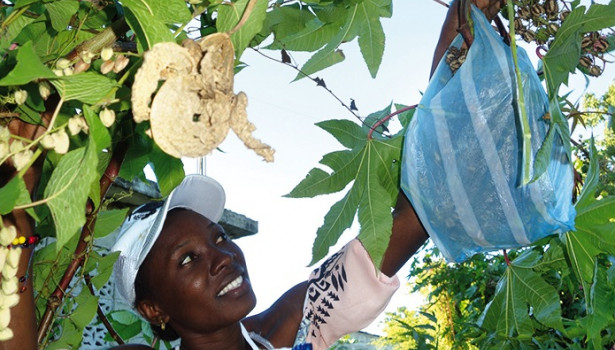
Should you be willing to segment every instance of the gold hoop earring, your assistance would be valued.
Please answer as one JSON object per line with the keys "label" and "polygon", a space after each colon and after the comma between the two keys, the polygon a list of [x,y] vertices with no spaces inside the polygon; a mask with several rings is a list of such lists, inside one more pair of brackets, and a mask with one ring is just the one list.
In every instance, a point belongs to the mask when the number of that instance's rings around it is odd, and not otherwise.
{"label": "gold hoop earring", "polygon": [[162,331],[165,331],[166,327],[166,325],[164,321],[162,319],[160,322],[160,327]]}

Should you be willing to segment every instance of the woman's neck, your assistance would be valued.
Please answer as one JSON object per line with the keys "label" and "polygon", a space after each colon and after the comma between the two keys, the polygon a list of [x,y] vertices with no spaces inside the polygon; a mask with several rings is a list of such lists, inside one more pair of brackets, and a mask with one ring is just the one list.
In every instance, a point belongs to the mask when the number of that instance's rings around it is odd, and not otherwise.
{"label": "woman's neck", "polygon": [[245,340],[241,330],[241,325],[239,323],[212,333],[204,334],[183,335],[180,348],[182,350],[251,350],[251,346]]}

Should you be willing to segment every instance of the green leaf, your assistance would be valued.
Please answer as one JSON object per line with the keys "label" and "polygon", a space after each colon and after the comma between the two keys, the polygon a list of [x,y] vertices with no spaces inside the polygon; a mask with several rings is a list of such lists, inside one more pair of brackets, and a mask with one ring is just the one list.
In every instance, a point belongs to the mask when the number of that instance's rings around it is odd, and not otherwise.
{"label": "green leaf", "polygon": [[59,0],[51,2],[44,4],[48,12],[52,27],[58,32],[66,31],[74,14],[76,14],[79,7],[79,2],[75,0]]}
{"label": "green leaf", "polygon": [[157,18],[149,1],[143,0],[123,0],[124,12],[126,21],[131,28],[135,33],[138,39],[138,46],[140,51],[144,51],[152,48],[156,43],[163,42],[174,42],[174,37],[171,31],[164,22]]}
{"label": "green leaf", "polygon": [[495,296],[486,309],[481,323],[483,327],[496,331],[502,337],[516,337],[522,339],[531,339],[534,329],[529,314],[529,307],[531,307],[533,316],[542,324],[562,331],[560,300],[557,291],[547,283],[537,274],[530,269],[515,266],[514,262],[508,268],[498,283]]}
{"label": "green leaf", "polygon": [[327,255],[330,247],[337,243],[338,239],[344,231],[350,227],[353,221],[360,201],[361,195],[359,186],[353,186],[341,200],[334,204],[325,216],[323,225],[318,228],[317,232],[317,236],[314,242],[312,250],[312,260],[309,265],[313,265]]}
{"label": "green leaf", "polygon": [[137,322],[140,324],[140,319],[135,313],[128,310],[116,310],[118,311],[113,311],[111,314],[111,319],[116,322],[120,324],[125,326],[133,324]]}
{"label": "green leaf", "polygon": [[0,51],[3,51],[9,48],[9,47],[14,41],[17,36],[21,33],[24,28],[35,20],[34,18],[22,15],[15,19],[5,30],[0,37]]}
{"label": "green leaf", "polygon": [[522,294],[523,298],[532,308],[533,316],[542,324],[558,330],[563,330],[562,317],[561,312],[560,301],[557,290],[546,282],[544,279],[530,269],[518,268],[512,268],[512,271],[515,275],[515,289]]}
{"label": "green leaf", "polygon": [[85,222],[85,207],[91,185],[97,176],[96,168],[98,159],[96,155],[96,146],[91,138],[88,145],[70,152],[64,155],[53,172],[44,193],[49,208],[53,217],[56,230],[58,250],[75,235]]}
{"label": "green leaf", "polygon": [[306,76],[331,66],[344,60],[344,56],[341,50],[338,50],[339,45],[342,43],[353,27],[358,16],[358,5],[356,5],[348,10],[348,16],[342,28],[338,32],[336,36],[322,49],[312,56],[303,66],[300,73],[295,77],[295,81],[301,79]]}
{"label": "green leaf", "polygon": [[131,135],[129,147],[119,172],[118,176],[131,181],[136,177],[143,179],[145,179],[144,170],[145,166],[147,166],[149,162],[149,155],[152,149],[153,142],[152,139],[144,134],[142,129],[146,126],[142,123],[137,126],[137,130]]}
{"label": "green leaf", "polygon": [[615,3],[611,1],[605,5],[598,3],[592,3],[585,15],[582,23],[582,31],[585,33],[596,31],[607,28],[615,26]]}
{"label": "green leaf", "polygon": [[98,260],[96,269],[98,273],[93,277],[91,279],[92,284],[98,289],[100,289],[108,282],[111,275],[113,271],[113,266],[121,252],[117,251],[116,252],[112,252]]}
{"label": "green leaf", "polygon": [[56,78],[55,74],[41,62],[39,58],[36,54],[32,45],[32,42],[28,42],[20,47],[16,57],[17,63],[15,67],[5,76],[0,81],[0,86],[23,85],[35,79],[48,78]]}
{"label": "green leaf", "polygon": [[371,76],[375,78],[382,60],[385,43],[385,35],[380,20],[377,5],[370,1],[365,1],[359,4],[358,18],[357,22],[361,24],[359,32],[359,37],[358,41],[361,52],[370,72]]}
{"label": "green leaf", "polygon": [[111,137],[108,130],[102,123],[100,119],[88,105],[83,105],[82,108],[83,114],[89,128],[89,135],[94,139],[96,146],[96,151],[100,152],[111,145]]}
{"label": "green leaf", "polygon": [[98,307],[98,297],[91,295],[88,289],[84,287],[79,295],[74,298],[75,302],[78,306],[70,316],[70,318],[74,323],[77,329],[83,329],[91,322],[95,315]]}
{"label": "green leaf", "polygon": [[615,297],[613,289],[608,283],[605,271],[596,266],[594,273],[594,282],[591,287],[589,295],[590,301],[587,303],[588,307],[586,311],[588,315],[582,320],[585,327],[587,336],[594,344],[594,348],[598,349],[602,348],[601,336],[601,332],[608,329],[608,325],[614,321]]}
{"label": "green leaf", "polygon": [[114,231],[120,227],[124,220],[128,211],[128,207],[124,209],[110,210],[106,210],[98,213],[94,233],[94,238],[101,238],[106,236]]}
{"label": "green leaf", "polygon": [[580,196],[575,204],[575,208],[578,212],[582,210],[593,203],[595,199],[595,194],[599,181],[599,171],[598,154],[593,137],[590,140],[590,158],[589,167]]}
{"label": "green leaf", "polygon": [[301,28],[297,30],[281,34],[274,32],[276,35],[276,40],[270,45],[265,48],[270,49],[285,49],[293,51],[314,51],[326,45],[338,32],[340,28],[339,23],[328,23],[322,22],[319,18],[314,17]]}
{"label": "green leaf", "polygon": [[547,133],[540,147],[536,153],[533,166],[533,172],[532,177],[530,183],[535,181],[539,179],[545,172],[550,164],[553,145],[554,140],[554,136],[558,127],[553,121],[550,121],[549,128]]}
{"label": "green leaf", "polygon": [[152,151],[149,155],[152,167],[154,171],[161,194],[164,197],[168,196],[173,189],[182,181],[185,176],[182,160],[169,155],[164,152],[155,144]]}
{"label": "green leaf", "polygon": [[16,176],[12,179],[4,186],[0,190],[0,214],[3,215],[10,213],[13,209],[19,197],[22,196],[22,192],[25,191],[27,196],[27,191],[25,185],[22,178]]}
{"label": "green leaf", "polygon": [[576,8],[566,17],[566,21],[564,21],[547,53],[543,58],[544,68],[549,96],[552,98],[558,94],[559,86],[563,83],[567,83],[569,73],[573,72],[578,63],[581,54],[580,41],[580,34],[615,26],[615,2],[611,2],[607,5],[593,3],[585,14],[585,6],[580,6]]}
{"label": "green leaf", "polygon": [[368,173],[366,176],[368,181],[358,212],[358,216],[361,227],[358,238],[365,247],[373,261],[375,266],[380,267],[381,262],[388,245],[393,222],[391,211],[392,204],[391,197],[386,188],[379,183],[379,174],[372,164],[371,168],[366,169]]}
{"label": "green leaf", "polygon": [[[266,12],[268,3],[267,0],[257,0],[247,20],[242,27],[231,35],[231,40],[235,49],[236,58],[239,59],[245,49],[256,34],[260,32],[266,17]],[[218,10],[217,26],[218,32],[227,32],[233,29],[241,19],[250,0],[240,0],[230,3],[222,3]]]}
{"label": "green leaf", "polygon": [[50,81],[58,91],[60,95],[65,101],[74,100],[78,100],[87,104],[95,104],[106,98],[112,99],[114,95],[109,95],[112,89],[118,87],[117,82],[95,72],[88,71],[80,74],[59,77]]}
{"label": "green leaf", "polygon": [[360,126],[354,122],[346,119],[340,120],[328,120],[316,123],[317,126],[328,132],[332,135],[344,146],[351,149],[364,145],[366,141],[366,135],[362,130]]}
{"label": "green leaf", "polygon": [[351,181],[356,177],[357,170],[364,157],[364,152],[361,150],[349,150],[330,153],[324,156],[320,162],[329,166],[335,166],[334,172],[330,174],[318,168],[313,168],[307,175],[286,197],[299,198],[312,197],[323,194],[335,193],[341,190]]}

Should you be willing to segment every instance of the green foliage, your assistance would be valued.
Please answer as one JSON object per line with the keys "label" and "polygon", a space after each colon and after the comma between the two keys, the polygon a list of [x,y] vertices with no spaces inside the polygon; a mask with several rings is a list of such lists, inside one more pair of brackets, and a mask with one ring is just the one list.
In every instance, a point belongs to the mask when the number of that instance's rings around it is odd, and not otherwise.
{"label": "green foliage", "polygon": [[319,168],[312,169],[308,174],[287,196],[296,198],[317,196],[341,191],[352,181],[352,185],[344,197],[332,206],[331,210],[326,214],[324,223],[318,230],[312,251],[312,264],[326,256],[330,247],[335,244],[343,232],[351,226],[357,212],[361,227],[359,238],[366,248],[376,265],[379,266],[387,246],[392,226],[391,208],[395,203],[398,191],[399,173],[398,164],[401,157],[401,149],[403,130],[389,138],[378,136],[368,139],[368,133],[375,122],[389,114],[391,106],[369,116],[362,127],[347,120],[330,120],[317,124],[337,139],[347,150],[333,152],[323,156],[320,163],[332,170],[331,174]]}
{"label": "green foliage", "polygon": [[[150,164],[163,197],[184,177],[182,162],[163,153],[147,134],[148,122],[136,125],[131,116],[131,87],[145,51],[158,42],[177,42],[197,32],[201,35],[232,30],[246,12],[249,0],[209,1],[193,4],[178,0],[128,0],[113,2],[18,0],[0,7],[0,113],[0,128],[14,117],[31,124],[47,124],[47,130],[36,136],[10,135],[28,147],[1,155],[0,166],[25,158],[24,167],[9,181],[2,172],[0,214],[4,215],[16,209],[25,209],[37,222],[36,232],[49,239],[49,244],[36,252],[33,262],[37,315],[44,315],[49,299],[70,263],[76,259],[75,249],[81,241],[83,262],[66,292],[41,348],[52,349],[79,348],[85,325],[93,319],[98,299],[95,292],[108,280],[117,254],[106,255],[97,249],[98,239],[109,235],[124,219],[128,209],[113,209],[116,198],[106,198],[99,185],[108,166],[126,149],[119,176],[128,180],[145,179],[144,168]],[[502,258],[478,256],[461,265],[450,266],[441,261],[436,251],[426,254],[422,264],[416,263],[417,288],[429,293],[434,311],[412,316],[429,325],[414,322],[397,322],[401,333],[421,349],[447,344],[466,349],[473,348],[468,339],[483,347],[534,348],[542,344],[548,348],[587,348],[613,343],[613,287],[615,280],[612,213],[615,208],[613,179],[613,92],[609,96],[594,103],[611,130],[611,137],[599,143],[590,167],[589,156],[580,160],[579,168],[587,182],[578,204],[577,230],[540,243],[505,267]],[[347,191],[326,216],[313,246],[313,262],[319,261],[357,217],[361,228],[359,235],[376,264],[380,264],[392,227],[391,208],[397,198],[403,129],[389,136],[379,127],[370,139],[371,128],[391,112],[391,106],[370,115],[361,125],[345,120],[332,120],[317,124],[340,142],[344,149],[324,155],[320,162],[323,168],[314,168],[288,196],[305,197]],[[308,51],[313,55],[303,64],[297,80],[344,61],[343,45],[356,40],[370,74],[375,77],[381,64],[386,39],[380,20],[392,16],[392,0],[315,0],[291,2],[257,0],[245,23],[231,35],[238,63],[245,49],[265,43],[268,50]],[[552,128],[541,152],[547,155],[555,131],[560,131],[567,143],[567,122],[563,113],[556,113],[558,88],[579,63],[581,35],[615,25],[613,1],[606,5],[592,4],[587,10],[576,3],[543,61],[551,104]],[[148,342],[152,337],[148,325],[129,312],[112,312],[109,320],[126,340],[141,333]],[[38,159],[43,165],[34,203],[29,199],[23,175]],[[65,141],[68,136],[68,148],[48,146],[52,136]],[[115,52],[111,60],[101,58],[101,49],[115,45]],[[74,133],[68,127],[82,117],[87,127]],[[115,122],[101,121],[100,114],[103,110],[114,112]],[[483,319],[498,321],[480,328],[478,319],[486,308]],[[398,115],[404,126],[412,116],[411,111]],[[536,158],[536,169],[547,169],[539,154]],[[189,24],[198,28],[193,32],[186,29],[193,17],[202,21]],[[28,94],[23,103],[16,98],[16,92]],[[128,58],[125,67],[116,66],[121,57]],[[83,228],[86,219],[97,224]],[[446,312],[448,322],[439,322]],[[8,140],[0,139],[0,146],[6,145]],[[114,64],[113,70],[101,68]]]}

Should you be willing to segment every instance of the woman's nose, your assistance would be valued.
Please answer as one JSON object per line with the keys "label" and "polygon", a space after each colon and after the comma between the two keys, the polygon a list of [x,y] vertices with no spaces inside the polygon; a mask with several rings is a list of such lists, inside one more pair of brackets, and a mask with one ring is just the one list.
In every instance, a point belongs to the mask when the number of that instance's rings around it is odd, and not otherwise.
{"label": "woman's nose", "polygon": [[221,249],[219,248],[214,250],[213,254],[214,254],[212,262],[211,271],[212,275],[216,275],[220,273],[230,266],[235,258],[236,254],[232,251],[227,249]]}

